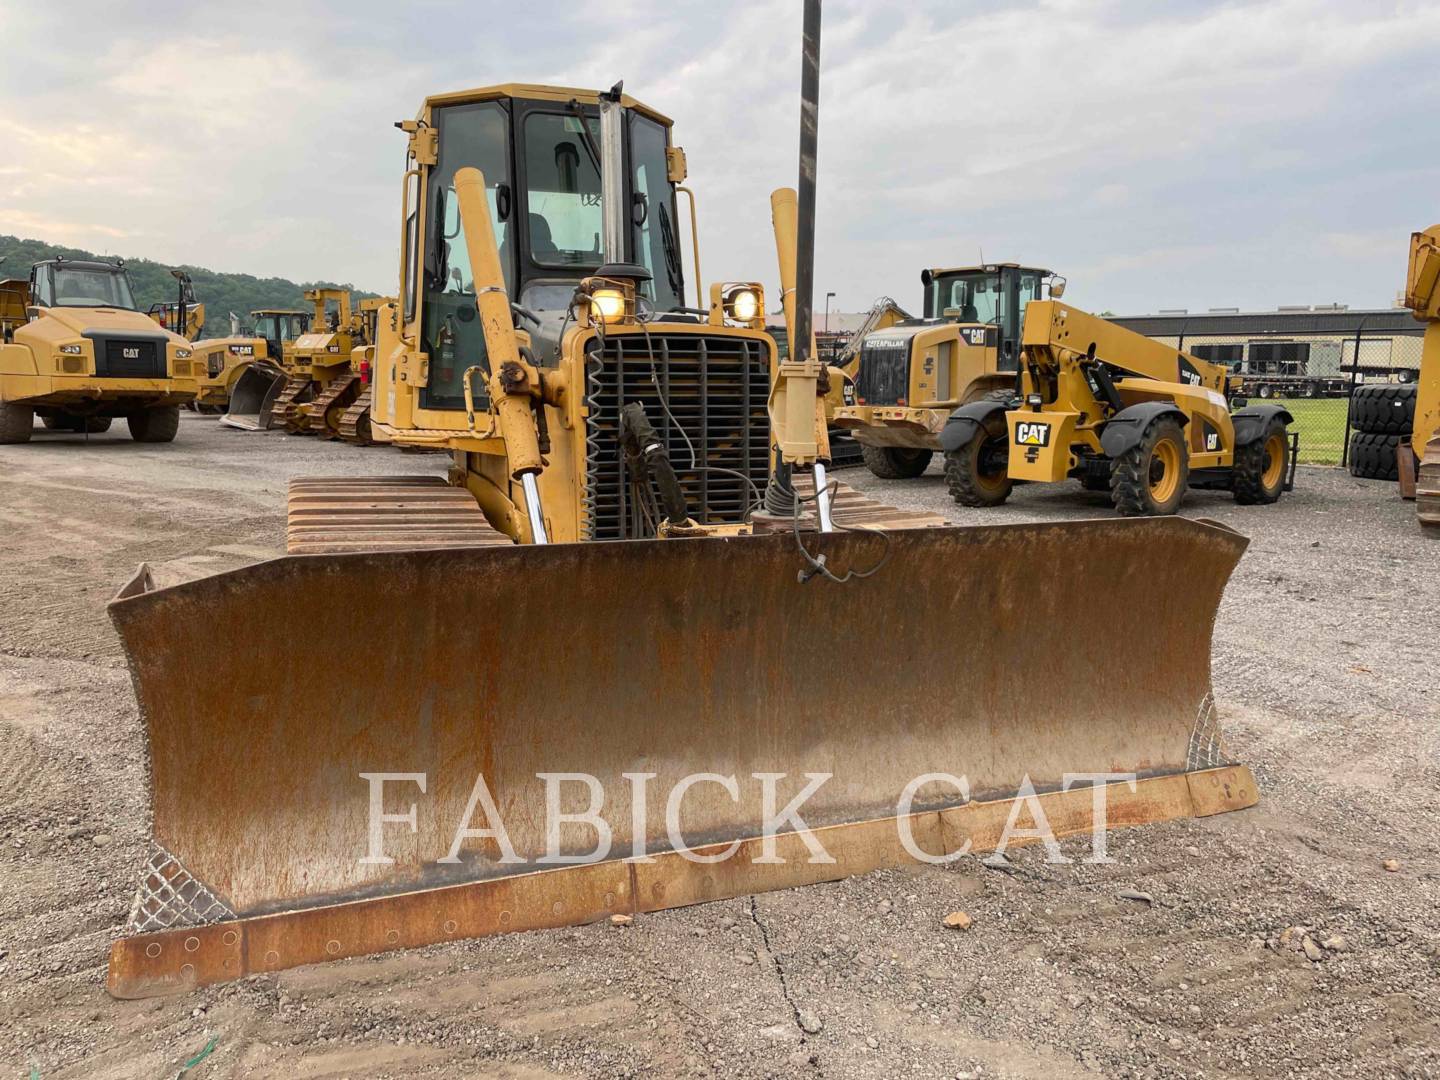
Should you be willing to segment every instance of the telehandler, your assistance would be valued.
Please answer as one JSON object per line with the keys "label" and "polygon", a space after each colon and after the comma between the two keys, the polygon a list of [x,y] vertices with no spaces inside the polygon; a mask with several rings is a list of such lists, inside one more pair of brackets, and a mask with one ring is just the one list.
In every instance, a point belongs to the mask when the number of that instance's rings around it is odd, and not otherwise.
{"label": "telehandler", "polygon": [[137,308],[123,262],[55,259],[34,263],[28,279],[0,282],[5,315],[0,320],[0,444],[29,442],[37,415],[47,428],[93,433],[106,431],[114,418],[125,417],[132,437],[138,442],[170,442],[178,432],[180,406],[194,399],[197,389],[191,343],[181,336],[163,329]]}
{"label": "telehandler", "polygon": [[1414,405],[1414,416],[1409,448],[1419,464],[1416,491],[1418,518],[1423,527],[1440,528],[1440,223],[1426,230],[1412,234],[1408,267],[1405,303],[1417,319],[1427,323]]}
{"label": "telehandler", "polygon": [[[372,423],[394,442],[451,449],[449,484],[437,478],[297,482],[292,489],[291,550],[313,551],[156,591],[143,570],[110,607],[129,658],[146,730],[154,845],[130,930],[112,949],[107,988],[118,997],[145,997],[295,965],[501,932],[562,926],[819,881],[996,846],[1012,813],[1064,835],[1097,825],[1101,795],[1115,824],[1232,810],[1255,802],[1254,780],[1219,745],[1209,689],[1209,633],[1221,591],[1246,542],[1226,528],[1175,519],[960,528],[843,529],[897,513],[828,499],[822,372],[811,347],[820,3],[806,0],[799,191],[772,196],[778,234],[795,234],[795,351],[779,363],[756,283],[713,284],[708,306],[686,304],[674,209],[684,164],[664,116],[621,93],[513,85],[432,96],[407,123],[399,300],[380,311]],[[1105,606],[1110,640],[1145,640],[1120,677],[1072,631],[1075,607]],[[984,640],[983,661],[954,663],[955,640]],[[838,665],[829,651],[838,634],[868,643]],[[207,679],[195,679],[194,640],[206,640]],[[316,669],[316,639],[332,659]]]}
{"label": "telehandler", "polygon": [[163,329],[170,330],[194,343],[203,332],[206,315],[204,304],[197,301],[192,280],[187,272],[174,268],[170,272],[177,282],[177,299],[172,302],[152,303],[146,314]]}
{"label": "telehandler", "polygon": [[951,413],[940,433],[949,490],[959,504],[980,508],[1005,502],[1015,481],[1054,482],[1076,477],[1090,490],[1109,490],[1114,507],[1125,516],[1175,514],[1188,486],[1229,489],[1241,504],[1273,503],[1291,486],[1299,435],[1286,429],[1294,418],[1281,405],[1265,404],[1230,411],[1241,382],[1225,369],[1056,300],[1034,300],[1026,307],[1022,331],[1018,395],[1010,402],[985,399],[962,405]]}
{"label": "telehandler", "polygon": [[899,321],[865,334],[859,345],[853,400],[835,411],[833,425],[849,432],[862,445],[865,464],[874,475],[891,480],[921,476],[940,447],[939,436],[954,408],[979,400],[1005,401],[1014,395],[1018,379],[1020,327],[1025,305],[1048,289],[1054,299],[1063,294],[1065,281],[1047,270],[1010,263],[966,267],[927,269],[920,274],[924,292],[923,318]]}

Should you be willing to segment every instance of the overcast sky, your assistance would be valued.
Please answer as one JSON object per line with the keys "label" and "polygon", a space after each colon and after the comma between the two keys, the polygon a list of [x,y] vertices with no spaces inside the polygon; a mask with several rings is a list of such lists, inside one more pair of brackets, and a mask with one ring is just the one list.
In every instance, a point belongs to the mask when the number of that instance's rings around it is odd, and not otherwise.
{"label": "overcast sky", "polygon": [[[1085,0],[826,2],[822,65],[817,302],[834,290],[836,310],[861,310],[885,292],[918,308],[921,267],[1003,259],[1037,263],[1067,275],[1077,305],[1120,312],[1332,302],[1389,307],[1403,283],[1408,233],[1440,218],[1440,3],[1302,0],[1248,3]],[[637,0],[490,2],[68,2],[0,1],[0,231],[108,252],[295,279],[331,278],[394,293],[403,138],[391,122],[413,116],[425,94],[514,80],[605,88],[623,78],[627,91],[673,118],[699,200],[704,277],[777,281],[768,207],[769,190],[796,182],[800,11],[798,0],[723,3]]]}

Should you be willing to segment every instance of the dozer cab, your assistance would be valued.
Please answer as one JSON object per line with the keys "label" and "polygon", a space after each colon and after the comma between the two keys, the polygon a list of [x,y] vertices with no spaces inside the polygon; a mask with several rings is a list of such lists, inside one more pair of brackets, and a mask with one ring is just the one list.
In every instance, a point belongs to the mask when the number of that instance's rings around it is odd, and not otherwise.
{"label": "dozer cab", "polygon": [[859,345],[853,400],[835,412],[834,425],[849,432],[862,445],[865,463],[872,473],[887,480],[921,476],[940,447],[939,435],[952,411],[976,400],[1005,401],[1014,394],[1018,380],[1020,328],[1026,303],[1041,296],[1047,283],[1052,297],[1063,294],[1063,281],[1044,269],[1004,263],[923,271],[924,315],[866,333]]}
{"label": "dozer cab", "polygon": [[375,358],[375,345],[378,335],[378,320],[381,309],[397,301],[393,298],[363,298],[359,304],[363,343],[352,350],[349,372],[357,377],[359,385],[358,393],[340,415],[338,422],[338,437],[354,445],[372,445],[375,441],[371,422],[372,388],[372,375]]}
{"label": "dozer cab", "polygon": [[1440,223],[1411,236],[1405,303],[1416,319],[1427,323],[1419,375],[1413,405],[1413,421],[1409,443],[1413,462],[1419,461],[1416,489],[1418,519],[1423,526],[1440,530]]}
{"label": "dozer cab", "polygon": [[[685,171],[663,115],[622,94],[518,85],[433,96],[409,123],[399,300],[380,311],[372,423],[395,442],[451,449],[449,481],[297,481],[292,488],[291,551],[315,551],[156,591],[142,571],[110,607],[131,664],[149,747],[153,848],[129,936],[114,943],[107,986],[118,997],[149,996],[294,965],[494,933],[561,926],[809,883],[996,846],[1011,812],[1063,835],[1095,826],[1102,794],[1115,824],[1235,810],[1256,800],[1253,778],[1222,752],[1209,693],[1209,632],[1221,591],[1245,541],[1227,529],[1177,519],[975,528],[844,529],[885,515],[828,498],[822,382],[811,330],[819,3],[806,2],[800,185],[771,199],[777,216],[796,215],[795,353],[777,363],[754,282],[713,284],[708,305],[686,305],[674,193]],[[1072,632],[1076,604],[1110,611],[1110,640],[1145,640],[1121,679]],[[983,661],[954,663],[955,640],[984,640]],[[194,679],[192,642],[203,636],[213,677]],[[310,648],[324,634],[333,660],[317,671]],[[836,664],[836,637],[866,643]]]}
{"label": "dozer cab", "polygon": [[159,326],[176,333],[193,343],[203,334],[206,314],[204,305],[197,301],[192,280],[187,272],[173,268],[170,272],[177,282],[177,300],[170,302],[153,303],[146,314]]}
{"label": "dozer cab", "polygon": [[205,359],[205,376],[202,383],[201,398],[205,404],[225,412],[221,423],[244,430],[268,430],[274,423],[275,404],[296,364],[296,342],[308,332],[313,316],[310,312],[285,309],[261,309],[250,313],[252,322],[249,330],[226,338],[198,342],[195,349]]}
{"label": "dozer cab", "polygon": [[132,437],[139,442],[167,442],[176,438],[180,406],[194,399],[197,390],[191,342],[162,328],[137,308],[123,262],[54,259],[35,263],[27,281],[11,280],[0,285],[4,298],[3,340],[0,344],[0,443],[28,442],[37,415],[48,429],[95,433],[107,430],[114,418],[125,417]]}
{"label": "dozer cab", "polygon": [[983,400],[958,407],[949,417],[940,435],[950,493],[959,504],[974,507],[995,506],[1007,500],[1014,482],[1055,482],[1074,477],[1090,490],[1109,490],[1115,508],[1124,516],[1175,514],[1188,486],[1228,489],[1241,504],[1273,503],[1291,486],[1299,435],[1287,430],[1294,417],[1280,405],[1245,406],[1236,396],[1242,382],[1225,368],[1145,337],[1056,299],[1029,303],[1022,328],[1019,394],[1010,402]]}
{"label": "dozer cab", "polygon": [[360,310],[352,307],[349,290],[324,288],[306,291],[305,297],[314,307],[315,317],[310,330],[295,343],[295,363],[286,386],[275,403],[275,417],[290,434],[317,434],[331,439],[339,436],[341,418],[359,395],[362,384],[361,372],[353,365],[353,353],[366,344],[364,319]]}

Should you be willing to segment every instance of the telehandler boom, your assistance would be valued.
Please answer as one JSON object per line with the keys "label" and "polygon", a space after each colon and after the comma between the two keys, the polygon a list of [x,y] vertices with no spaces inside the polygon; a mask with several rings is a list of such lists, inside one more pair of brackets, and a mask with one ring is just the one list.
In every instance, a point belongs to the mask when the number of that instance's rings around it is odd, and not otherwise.
{"label": "telehandler boom", "polygon": [[[1181,520],[1108,521],[992,528],[844,529],[846,521],[922,525],[931,520],[826,499],[823,370],[810,352],[819,0],[806,2],[800,189],[775,195],[776,213],[796,212],[796,351],[779,364],[753,282],[712,285],[709,308],[685,305],[673,191],[684,171],[663,116],[620,93],[510,86],[431,97],[407,130],[411,155],[403,186],[400,296],[379,315],[373,424],[394,442],[451,449],[451,473],[400,493],[363,479],[297,486],[293,500],[375,534],[348,551],[287,557],[158,591],[142,572],[110,607],[130,660],[148,743],[153,845],[131,931],[113,946],[107,987],[118,997],[145,997],[305,963],[508,931],[554,927],[799,885],[996,846],[1011,819],[1067,835],[1102,823],[1129,824],[1236,809],[1256,801],[1253,778],[1219,744],[1209,686],[1209,634],[1222,589],[1246,542],[1225,528]],[[1076,607],[1110,612],[1103,657],[1073,633]],[[1117,678],[1107,642],[1145,640]],[[983,640],[983,661],[955,663],[956,640]],[[838,665],[829,651],[837,637],[867,643]],[[193,641],[206,640],[207,679],[195,679]],[[332,660],[316,671],[316,640]]]}

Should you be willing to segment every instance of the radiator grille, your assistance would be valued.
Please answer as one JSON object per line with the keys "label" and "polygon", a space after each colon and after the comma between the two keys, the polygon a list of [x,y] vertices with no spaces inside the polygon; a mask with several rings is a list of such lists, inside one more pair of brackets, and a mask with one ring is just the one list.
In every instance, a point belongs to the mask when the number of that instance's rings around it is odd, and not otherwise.
{"label": "radiator grille", "polygon": [[166,372],[164,356],[155,341],[110,338],[97,342],[97,376],[113,378],[165,378]]}
{"label": "radiator grille", "polygon": [[[694,334],[666,334],[654,331],[644,334],[609,335],[591,348],[587,375],[587,486],[585,535],[592,540],[624,539],[645,535],[630,488],[630,479],[619,443],[619,416],[621,406],[639,401],[664,442],[683,489],[691,517],[705,525],[741,521],[756,499],[750,484],[763,493],[768,471],[768,349],[756,339]],[[696,469],[681,428],[694,447]],[[731,469],[740,475],[706,470]]]}
{"label": "radiator grille", "polygon": [[910,343],[908,339],[895,341],[867,341],[862,347],[856,386],[857,403],[865,405],[896,405],[907,395]]}

